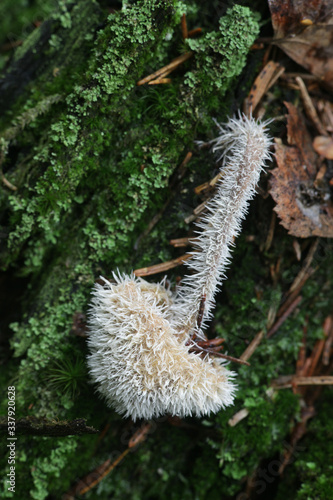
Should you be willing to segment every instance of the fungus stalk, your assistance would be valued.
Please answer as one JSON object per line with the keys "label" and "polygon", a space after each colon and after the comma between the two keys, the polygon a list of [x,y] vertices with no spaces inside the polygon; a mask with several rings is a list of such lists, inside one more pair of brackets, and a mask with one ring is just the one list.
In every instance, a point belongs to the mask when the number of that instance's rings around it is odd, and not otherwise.
{"label": "fungus stalk", "polygon": [[[260,174],[269,155],[270,141],[264,131],[267,123],[258,123],[253,119],[244,117],[237,119],[230,119],[227,125],[223,127],[217,124],[220,130],[220,136],[213,140],[213,152],[222,150],[221,160],[223,176],[218,185],[217,193],[207,205],[204,217],[197,225],[198,230],[195,242],[196,251],[191,259],[184,263],[192,272],[183,279],[177,298],[171,308],[173,325],[182,337],[188,339],[195,330],[199,337],[201,328],[205,328],[207,320],[211,319],[211,312],[215,304],[214,297],[225,276],[225,271],[230,262],[231,250],[235,239],[241,230],[241,221],[246,215],[249,201],[253,198]],[[197,324],[199,316],[201,324]],[[200,307],[203,311],[199,314]]]}
{"label": "fungus stalk", "polygon": [[226,369],[224,361],[190,351],[193,336],[203,336],[203,330],[211,317],[215,294],[225,275],[235,237],[239,234],[241,221],[245,216],[249,201],[254,195],[256,185],[269,154],[270,141],[265,132],[266,123],[258,123],[252,118],[241,117],[230,120],[224,127],[219,126],[221,135],[212,142],[214,151],[222,150],[221,158],[223,175],[214,198],[207,204],[207,213],[197,226],[196,252],[187,264],[191,272],[183,280],[176,294],[172,294],[163,283],[154,284],[133,276],[114,274],[115,285],[104,279],[104,285],[95,284],[89,318],[90,335],[88,341],[90,352],[88,363],[91,375],[99,391],[106,399],[108,404],[126,417],[149,419],[167,414],[183,417],[190,415],[200,416],[215,412],[233,403],[235,388],[233,381],[234,373]]}

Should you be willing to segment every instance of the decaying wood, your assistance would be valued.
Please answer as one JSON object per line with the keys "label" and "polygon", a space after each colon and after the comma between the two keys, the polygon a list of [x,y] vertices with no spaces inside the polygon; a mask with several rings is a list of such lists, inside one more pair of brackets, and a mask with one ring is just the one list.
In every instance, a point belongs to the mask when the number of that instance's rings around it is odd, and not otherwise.
{"label": "decaying wood", "polygon": [[[57,437],[74,435],[95,434],[99,432],[99,431],[90,426],[86,426],[86,420],[82,418],[78,418],[70,421],[58,421],[54,419],[48,419],[44,417],[39,417],[27,416],[16,420],[15,431],[17,435],[40,436],[44,436]],[[8,433],[8,424],[7,419],[0,419],[0,433]]]}

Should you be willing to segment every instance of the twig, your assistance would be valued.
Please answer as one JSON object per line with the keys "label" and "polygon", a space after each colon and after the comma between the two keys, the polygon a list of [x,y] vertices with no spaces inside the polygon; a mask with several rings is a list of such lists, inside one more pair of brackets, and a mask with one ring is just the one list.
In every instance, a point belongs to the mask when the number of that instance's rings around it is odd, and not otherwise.
{"label": "twig", "polygon": [[212,197],[209,198],[200,204],[194,209],[192,214],[184,219],[184,222],[188,224],[197,218],[198,215],[205,210],[206,206],[208,202]]}
{"label": "twig", "polygon": [[1,173],[0,171],[1,179],[4,185],[13,191],[16,191],[18,188],[7,180],[2,171]]}
{"label": "twig", "polygon": [[299,76],[301,76],[302,80],[319,81],[319,79],[317,76],[307,73],[289,72],[285,72],[283,76],[283,78],[295,78]]}
{"label": "twig", "polygon": [[183,39],[187,39],[188,37],[188,31],[186,19],[186,16],[187,15],[183,14],[181,20],[181,25],[182,35]]}
{"label": "twig", "polygon": [[239,423],[242,420],[248,416],[249,412],[249,410],[245,408],[239,411],[235,414],[233,416],[230,420],[229,418],[228,425],[232,427],[233,427]]}
{"label": "twig", "polygon": [[15,40],[17,41],[13,41],[3,44],[0,48],[0,52],[4,52],[15,49],[17,47],[22,45],[23,44],[23,40]]}
{"label": "twig", "polygon": [[286,450],[285,449],[283,460],[279,468],[279,475],[281,475],[288,464],[290,460],[294,454],[296,445],[299,440],[303,437],[306,431],[307,422],[309,419],[314,417],[315,413],[315,409],[311,405],[301,409],[301,421],[295,425],[291,435],[290,444]]}
{"label": "twig", "polygon": [[306,372],[306,376],[310,377],[311,376],[312,376],[317,366],[325,344],[325,339],[321,339],[316,342],[311,354],[311,356],[307,359],[308,365]]}
{"label": "twig", "polygon": [[260,330],[256,335],[249,345],[240,357],[241,360],[246,361],[251,357],[261,342],[264,336],[264,330]]}
{"label": "twig", "polygon": [[274,211],[273,210],[272,215],[270,225],[266,240],[264,249],[266,250],[264,251],[268,251],[271,246],[273,240],[276,222],[276,212]]}
{"label": "twig", "polygon": [[282,316],[284,313],[294,301],[299,294],[304,285],[310,276],[316,272],[317,268],[310,268],[312,262],[319,243],[319,238],[316,239],[311,246],[303,266],[297,275],[294,281],[290,287],[287,297],[285,301],[281,306],[278,312],[278,317]]}
{"label": "twig", "polygon": [[184,238],[173,239],[169,241],[170,244],[175,247],[185,247],[189,245],[189,244],[194,240],[188,237],[182,237]]}
{"label": "twig", "polygon": [[297,239],[295,238],[292,243],[294,251],[295,251],[296,258],[299,262],[301,260],[301,256],[302,252],[301,251],[301,247]]}
{"label": "twig", "polygon": [[137,446],[139,444],[143,442],[147,437],[152,427],[152,424],[148,422],[148,423],[143,424],[134,434],[130,439],[128,445],[130,449]]}
{"label": "twig", "polygon": [[299,304],[301,302],[302,298],[301,296],[297,296],[289,306],[285,312],[281,315],[275,323],[270,329],[267,333],[267,338],[270,338],[280,327],[284,322],[290,315]]}
{"label": "twig", "polygon": [[330,354],[333,341],[333,315],[331,315],[326,318],[323,329],[327,337],[323,351],[322,359],[325,366],[329,366]]}
{"label": "twig", "polygon": [[[89,491],[98,484],[122,461],[129,452],[131,448],[128,448],[118,456],[116,460],[114,460],[111,464],[107,466],[99,476],[89,484],[84,487],[77,492],[79,495],[83,495]],[[108,461],[107,461],[102,465],[106,465]]]}
{"label": "twig", "polygon": [[194,191],[196,194],[200,194],[201,191],[214,187],[217,182],[223,177],[224,173],[223,171],[220,171],[214,178],[198,186],[194,189]]}
{"label": "twig", "polygon": [[89,491],[102,481],[125,457],[131,450],[146,439],[151,427],[151,423],[145,423],[133,434],[128,443],[128,447],[112,462],[108,459],[82,479],[62,497],[62,500],[74,500],[76,495],[83,495]]}
{"label": "twig", "polygon": [[298,282],[302,281],[303,276],[309,268],[313,260],[314,256],[319,244],[319,238],[316,238],[312,244],[308,253],[308,254],[305,259],[303,268],[302,268],[300,272],[297,276],[290,288],[291,291],[295,290],[298,286]]}
{"label": "twig", "polygon": [[193,55],[193,52],[187,52],[179,56],[172,61],[167,65],[163,67],[155,72],[140,80],[137,83],[138,86],[142,85],[149,82],[154,79],[159,77],[164,73],[169,70],[174,70]]}
{"label": "twig", "polygon": [[304,105],[306,111],[309,118],[310,118],[317,129],[320,135],[329,136],[326,130],[322,124],[319,118],[315,108],[306,88],[304,82],[300,76],[296,76],[295,79],[298,85]]}
{"label": "twig", "polygon": [[171,79],[170,78],[166,78],[162,77],[161,78],[148,82],[148,85],[165,84],[171,83]]}
{"label": "twig", "polygon": [[4,185],[13,191],[17,191],[17,187],[8,181],[4,175],[1,167],[4,160],[4,152],[2,151],[0,151],[0,173],[1,179]]}
{"label": "twig", "polygon": [[295,385],[301,386],[312,385],[333,385],[333,376],[305,376],[289,375],[281,376],[276,379],[272,382],[272,386],[277,389],[289,388]]}
{"label": "twig", "polygon": [[306,375],[305,367],[306,359],[306,346],[307,328],[308,318],[306,318],[306,323],[303,328],[302,344],[301,345],[299,350],[298,357],[296,364],[296,374],[297,376],[301,376]]}
{"label": "twig", "polygon": [[[299,294],[304,285],[309,278],[310,277],[316,272],[318,268],[313,269],[311,268],[307,270],[305,274],[303,274],[302,279],[299,283],[296,289],[290,293],[286,300],[285,301],[280,307],[277,315],[278,317],[282,316],[289,306],[293,303],[295,299]],[[302,269],[301,272],[303,273]]]}
{"label": "twig", "polygon": [[245,99],[244,104],[244,111],[247,116],[253,114],[261,99],[274,84],[277,80],[284,72],[285,68],[278,63],[273,61],[269,61],[262,70],[256,79],[250,91],[249,96]]}
{"label": "twig", "polygon": [[[183,176],[185,172],[185,168],[191,159],[193,155],[193,154],[190,150],[186,155],[184,159],[178,168],[178,173],[177,180],[179,181]],[[171,186],[175,185],[174,184],[172,181]]]}
{"label": "twig", "polygon": [[178,266],[182,264],[192,256],[192,254],[186,254],[170,261],[168,261],[155,265],[148,267],[138,269],[134,271],[135,276],[139,277],[152,275],[167,271],[168,270]]}
{"label": "twig", "polygon": [[200,347],[199,345],[193,344],[189,350],[191,353],[191,351],[200,352],[205,352],[221,358],[225,359],[229,361],[248,366],[250,366],[250,363],[242,359],[233,357],[225,354],[223,354],[214,350],[214,348],[212,349]]}
{"label": "twig", "polygon": [[223,354],[217,352],[217,353],[214,354],[219,357],[220,357],[229,361],[244,365],[249,366],[250,366],[250,362],[249,364],[247,361],[237,358],[227,355]]}
{"label": "twig", "polygon": [[189,31],[188,34],[188,38],[191,38],[197,35],[202,33],[202,28],[199,27]]}

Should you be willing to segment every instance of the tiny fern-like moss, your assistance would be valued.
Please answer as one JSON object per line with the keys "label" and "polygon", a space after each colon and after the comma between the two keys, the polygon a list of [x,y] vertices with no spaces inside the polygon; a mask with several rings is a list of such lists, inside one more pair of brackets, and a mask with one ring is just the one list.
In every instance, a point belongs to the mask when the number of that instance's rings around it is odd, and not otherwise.
{"label": "tiny fern-like moss", "polygon": [[64,393],[73,398],[78,395],[80,388],[86,380],[86,366],[83,359],[78,359],[74,360],[70,359],[64,359],[63,361],[55,362],[48,370],[47,379],[51,389]]}

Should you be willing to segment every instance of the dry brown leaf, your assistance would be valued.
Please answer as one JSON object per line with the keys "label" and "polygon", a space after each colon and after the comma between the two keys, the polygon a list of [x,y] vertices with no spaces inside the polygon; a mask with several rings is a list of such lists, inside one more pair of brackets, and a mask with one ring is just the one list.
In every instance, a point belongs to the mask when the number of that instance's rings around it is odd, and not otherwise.
{"label": "dry brown leaf", "polygon": [[312,146],[312,140],[306,128],[303,115],[290,103],[286,103],[289,113],[287,118],[288,132],[288,146],[276,142],[275,149],[275,155],[278,167],[272,170],[270,193],[277,204],[275,210],[281,220],[281,224],[286,228],[291,235],[304,238],[312,236],[333,237],[333,219],[328,208],[331,203],[329,186],[326,180],[317,185],[315,183],[317,171],[316,162],[316,154]]}
{"label": "dry brown leaf", "polygon": [[302,31],[304,27],[316,24],[333,24],[333,5],[331,0],[270,0],[268,1],[272,17],[272,22],[276,39],[277,38],[282,38],[291,34],[297,34]]}
{"label": "dry brown leaf", "polygon": [[313,149],[311,137],[306,127],[303,115],[299,112],[295,106],[290,103],[285,103],[289,113],[287,125],[287,140],[289,145],[295,145],[299,149],[303,164],[309,177],[314,176],[317,170],[315,163],[316,163],[316,155]]}
{"label": "dry brown leaf", "polygon": [[258,104],[262,98],[281,75],[286,69],[277,62],[269,61],[261,71],[255,81],[253,85],[247,98],[244,102],[244,111],[247,116],[253,114]]}
{"label": "dry brown leaf", "polygon": [[269,4],[271,12],[274,31],[274,43],[278,45],[286,54],[321,80],[328,88],[333,89],[333,2],[329,0],[269,0]]}

